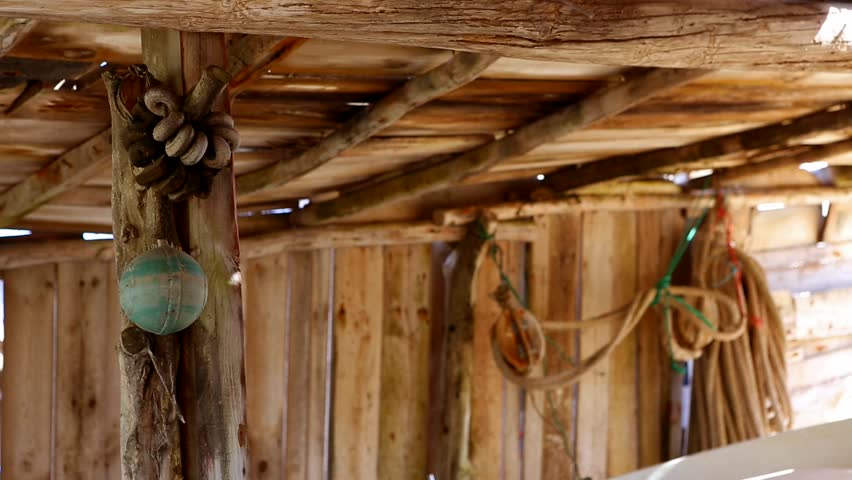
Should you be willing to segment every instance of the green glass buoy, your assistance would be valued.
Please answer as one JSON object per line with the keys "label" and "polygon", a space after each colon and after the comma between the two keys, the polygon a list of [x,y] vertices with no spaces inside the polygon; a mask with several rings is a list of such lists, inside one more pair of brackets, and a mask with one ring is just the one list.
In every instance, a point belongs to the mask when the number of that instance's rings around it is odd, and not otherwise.
{"label": "green glass buoy", "polygon": [[125,268],[120,277],[119,292],[121,306],[124,312],[133,323],[145,331],[161,335],[168,335],[185,329],[199,317],[207,299],[207,277],[198,262],[189,255],[161,240],[157,246],[133,259]]}

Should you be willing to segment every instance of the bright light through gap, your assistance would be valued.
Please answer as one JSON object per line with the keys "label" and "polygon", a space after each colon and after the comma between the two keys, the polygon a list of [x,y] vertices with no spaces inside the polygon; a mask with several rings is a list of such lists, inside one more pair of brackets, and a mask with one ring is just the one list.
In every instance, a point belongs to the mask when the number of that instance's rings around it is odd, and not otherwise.
{"label": "bright light through gap", "polygon": [[713,174],[713,169],[698,169],[700,170],[696,170],[690,171],[688,175],[690,179],[702,178],[705,177],[709,176]]}
{"label": "bright light through gap", "polygon": [[281,208],[277,209],[272,209],[260,211],[261,215],[270,215],[287,214],[292,212],[292,208]]}
{"label": "bright light through gap", "polygon": [[830,201],[826,200],[825,200],[821,202],[821,211],[822,217],[827,217],[828,214],[830,209]]}
{"label": "bright light through gap", "polygon": [[298,208],[301,209],[310,204],[310,199],[304,198],[298,200]]}
{"label": "bright light through gap", "polygon": [[800,164],[799,168],[808,172],[815,172],[823,169],[828,167],[828,163],[825,161],[818,161],[814,162],[808,162]]}
{"label": "bright light through gap", "polygon": [[785,204],[780,202],[772,202],[768,203],[757,204],[757,210],[762,212],[769,211],[780,210],[785,208]]}
{"label": "bright light through gap", "polygon": [[98,65],[102,68],[106,67],[108,64],[108,62],[107,61],[103,61]]}
{"label": "bright light through gap", "polygon": [[88,241],[95,240],[110,240],[114,239],[113,234],[106,233],[86,232],[82,234],[82,239]]}
{"label": "bright light through gap", "polygon": [[14,237],[27,236],[32,234],[32,231],[28,230],[18,229],[0,229],[0,237]]}
{"label": "bright light through gap", "polygon": [[54,87],[53,90],[56,91],[60,90],[65,83],[66,83],[66,79],[62,78]]}
{"label": "bright light through gap", "polygon": [[536,177],[537,180],[539,181],[543,181],[545,179],[545,175],[543,174],[538,174]]}

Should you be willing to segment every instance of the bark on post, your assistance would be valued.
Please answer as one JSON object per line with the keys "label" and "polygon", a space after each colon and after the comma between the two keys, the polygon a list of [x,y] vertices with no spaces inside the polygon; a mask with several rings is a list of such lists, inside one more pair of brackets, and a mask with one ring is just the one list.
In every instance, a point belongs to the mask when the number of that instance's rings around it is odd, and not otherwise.
{"label": "bark on post", "polygon": [[[123,480],[176,480],[182,477],[178,412],[174,395],[178,358],[178,340],[176,336],[157,336],[146,333],[132,324],[123,314],[123,321],[119,352],[121,379],[121,446],[122,476]],[[104,76],[110,101],[112,122],[113,176],[112,205],[116,268],[120,275],[127,263],[156,244],[157,238],[176,241],[172,222],[171,207],[167,201],[152,190],[140,191],[136,186],[127,150],[131,109],[143,87],[140,79],[129,78],[123,81],[107,72]]]}
{"label": "bark on post", "polygon": [[471,392],[473,363],[473,303],[472,289],[477,270],[484,256],[488,240],[494,233],[497,224],[481,218],[479,223],[470,226],[465,236],[457,246],[457,260],[451,276],[447,320],[444,331],[445,349],[442,355],[445,359],[441,390],[436,401],[441,403],[443,428],[441,438],[430,438],[431,460],[430,471],[436,472],[436,478],[461,479],[471,478],[470,447]]}

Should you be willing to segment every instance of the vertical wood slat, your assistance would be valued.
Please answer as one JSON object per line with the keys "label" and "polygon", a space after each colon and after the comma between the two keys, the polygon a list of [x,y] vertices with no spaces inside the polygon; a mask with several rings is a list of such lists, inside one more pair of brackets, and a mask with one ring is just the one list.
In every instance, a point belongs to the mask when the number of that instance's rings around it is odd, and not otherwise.
{"label": "vertical wood slat", "polygon": [[[537,236],[531,248],[530,271],[530,301],[531,309],[541,321],[576,321],[579,305],[577,295],[579,290],[581,221],[580,214],[541,217],[536,220]],[[553,405],[569,439],[570,452],[566,452],[562,437],[563,433],[555,426],[544,394],[537,394],[531,399],[548,419],[543,431],[538,437],[542,444],[543,458],[537,472],[528,472],[525,480],[558,478],[563,479],[574,478],[574,467],[572,459],[574,448],[574,403],[576,399],[576,389],[572,387],[551,392]],[[576,357],[576,332],[549,332],[548,334],[570,359]],[[548,358],[547,371],[551,373],[568,367],[552,345],[548,345]],[[540,418],[532,406],[527,405],[527,417]],[[532,441],[531,432],[525,432],[525,447]]]}
{"label": "vertical wood slat", "polygon": [[[607,453],[607,472],[609,476],[617,476],[637,469],[639,462],[638,404],[637,393],[637,336],[633,332],[612,353],[609,364],[610,378]],[[608,246],[610,263],[605,267],[602,281],[610,281],[611,288],[596,290],[597,297],[590,309],[598,308],[598,314],[619,309],[631,303],[637,292],[637,243],[636,214],[632,212],[623,212],[611,216],[611,237],[597,240],[587,239],[593,243],[589,248]],[[625,312],[621,311],[614,315],[611,323],[613,327],[623,320]],[[589,264],[589,274],[596,275],[594,264]]]}
{"label": "vertical wood slat", "polygon": [[328,250],[290,253],[290,302],[288,326],[289,334],[289,350],[287,362],[287,391],[285,457],[285,478],[320,480],[325,476],[325,445],[327,437],[325,430],[325,415],[328,325],[330,257]]}
{"label": "vertical wood slat", "polygon": [[[108,325],[116,320],[111,309],[108,282],[112,265],[100,262],[72,262],[58,265],[56,320],[57,325],[56,398],[56,417],[55,436],[56,462],[54,478],[59,480],[110,479],[109,475],[119,461],[117,449],[118,440],[114,432],[116,418],[114,405],[119,404],[118,378],[110,378],[118,372],[109,366],[117,363],[114,347],[117,342],[117,327]],[[116,444],[109,445],[111,435]]]}
{"label": "vertical wood slat", "polygon": [[[503,477],[507,469],[517,471],[519,441],[517,437],[506,439],[504,416],[508,422],[520,422],[519,412],[507,410],[504,391],[509,395],[520,395],[514,386],[504,387],[505,381],[493,361],[490,343],[490,329],[500,312],[500,308],[491,296],[500,283],[499,271],[491,259],[486,257],[482,263],[477,274],[473,291],[475,298],[474,315],[473,366],[471,400],[470,437],[470,455],[473,478],[494,479],[519,477]],[[520,265],[524,247],[520,243],[498,242],[502,252],[504,271],[520,289]],[[512,425],[508,431],[517,432],[520,425]],[[507,402],[517,408],[518,402]]]}
{"label": "vertical wood slat", "polygon": [[54,356],[54,320],[56,269],[55,265],[42,265],[23,269],[6,271],[4,278],[5,328],[2,415],[2,459],[3,477],[18,480],[47,480],[52,478],[51,440],[52,426],[52,379]]}
{"label": "vertical wood slat", "polygon": [[243,281],[245,300],[245,314],[247,429],[249,452],[249,478],[259,480],[283,478],[284,461],[282,448],[285,382],[286,333],[288,255],[268,256],[246,262],[243,272]]}
{"label": "vertical wood slat", "polygon": [[384,251],[384,308],[381,377],[381,408],[378,479],[426,478],[429,378],[429,363],[431,304],[431,245],[409,245],[394,247],[386,247]]}
{"label": "vertical wood slat", "polygon": [[[662,463],[668,456],[665,452],[668,422],[668,410],[671,382],[670,360],[661,340],[664,334],[664,327],[657,312],[647,312],[636,328],[637,348],[639,419],[639,468]],[[637,228],[638,290],[653,288],[665,273],[684,228],[683,216],[675,210],[637,212]]]}
{"label": "vertical wood slat", "polygon": [[289,276],[290,292],[288,322],[288,350],[284,376],[286,377],[285,478],[306,479],[307,459],[307,413],[311,400],[308,395],[310,375],[310,339],[312,320],[312,255],[306,251],[289,255],[290,272]]}
{"label": "vertical wood slat", "polygon": [[108,297],[108,319],[105,336],[109,339],[106,364],[106,390],[112,396],[103,411],[108,423],[106,433],[107,478],[111,480],[121,478],[120,437],[121,385],[121,374],[119,366],[118,349],[121,329],[124,321],[120,305],[118,288],[119,282],[115,266],[112,262],[108,262],[108,275],[107,279]]}
{"label": "vertical wood slat", "polygon": [[[522,389],[509,381],[503,380],[503,447],[502,451],[503,465],[502,471],[504,480],[518,479],[522,478],[523,459],[522,438]],[[519,291],[522,296],[526,294],[522,276],[526,259],[526,247],[523,243],[513,242],[504,245],[504,270]],[[493,366],[493,361],[489,356],[489,360]]]}
{"label": "vertical wood slat", "polygon": [[[629,212],[589,212],[583,214],[582,269],[582,283],[581,302],[582,318],[586,319],[617,310],[632,300],[635,289],[635,215]],[[625,449],[616,435],[633,436],[626,441],[635,443],[635,433],[628,425],[625,430],[615,430],[621,425],[614,425],[611,432],[610,421],[613,417],[622,419],[621,405],[610,408],[610,385],[613,373],[609,364],[621,365],[622,357],[615,353],[609,363],[605,363],[592,370],[579,384],[577,427],[577,458],[582,475],[594,478],[607,478],[609,468],[620,469],[622,464],[620,459],[610,466],[608,459],[610,455],[624,453],[630,463],[635,455]],[[581,356],[586,357],[610,340],[613,329],[612,324],[623,318],[621,313],[611,315],[613,321],[582,329],[580,335]],[[620,375],[624,372],[615,372],[619,388],[624,388],[624,381]],[[629,403],[625,408],[634,409]],[[616,393],[621,399],[621,391]]]}
{"label": "vertical wood slat", "polygon": [[333,385],[331,473],[334,479],[352,478],[365,479],[377,477],[379,434],[379,418],[382,316],[383,310],[382,247],[339,248],[335,253],[333,343]]}
{"label": "vertical wood slat", "polygon": [[332,256],[331,250],[326,249],[312,252],[312,301],[309,364],[308,396],[310,400],[307,413],[306,460],[306,480],[324,480],[328,473],[328,451],[329,439],[327,418],[330,413],[327,406],[330,393],[328,386],[330,364],[328,363],[329,322],[331,304]]}

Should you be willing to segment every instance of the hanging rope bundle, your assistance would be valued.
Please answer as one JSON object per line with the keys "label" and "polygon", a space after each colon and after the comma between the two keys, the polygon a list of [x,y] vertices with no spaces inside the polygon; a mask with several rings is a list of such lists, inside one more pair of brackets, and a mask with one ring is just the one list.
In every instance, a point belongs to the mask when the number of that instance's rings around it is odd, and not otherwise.
{"label": "hanging rope bundle", "polygon": [[233,118],[225,112],[210,112],[210,108],[227,83],[227,75],[223,70],[213,67],[205,70],[194,90],[195,95],[180,97],[162,84],[157,84],[144,68],[136,67],[135,72],[146,79],[147,90],[132,111],[132,128],[128,151],[131,163],[135,169],[135,181],[143,188],[151,188],[174,201],[180,201],[194,195],[204,198],[209,192],[212,179],[218,172],[229,164],[232,154],[240,144],[240,137],[234,126]]}
{"label": "hanging rope bundle", "polygon": [[[614,349],[629,335],[651,307],[659,307],[666,327],[666,335],[662,340],[674,362],[692,359],[701,355],[703,347],[712,341],[729,342],[741,336],[746,328],[746,320],[739,312],[737,301],[724,293],[713,289],[671,285],[671,277],[706,217],[707,211],[693,222],[680,242],[666,273],[656,286],[637,295],[629,306],[620,327],[610,341],[571,369],[545,376],[530,376],[530,370],[519,371],[512,366],[513,360],[504,345],[505,337],[496,323],[491,330],[492,355],[497,366],[506,379],[528,390],[552,390],[566,387],[575,383],[608,358]],[[529,330],[566,330],[586,328],[603,321],[609,321],[616,311],[579,322],[547,322],[542,324],[526,309],[524,317],[540,325]],[[682,312],[681,318],[698,334],[691,337],[672,335],[672,309]],[[716,310],[725,312],[720,323],[713,323],[686,299],[690,298],[707,305],[712,305]],[[524,304],[497,262],[503,284],[512,292],[519,304]],[[491,250],[498,248],[495,243]]]}
{"label": "hanging rope bundle", "polygon": [[[733,245],[730,217],[720,198],[715,222],[715,226],[695,262],[695,282],[706,288],[717,288],[737,298],[741,315],[749,319],[747,332],[730,343],[711,342],[707,348],[707,354],[696,361],[694,372],[693,401],[690,430],[690,451],[703,451],[789,429],[792,423],[792,410],[786,385],[785,340],[782,322],[770,294],[764,272],[753,258]],[[712,310],[712,306],[702,306],[709,317],[722,321],[726,313]],[[688,326],[677,324],[678,334],[687,336],[696,335]]]}

